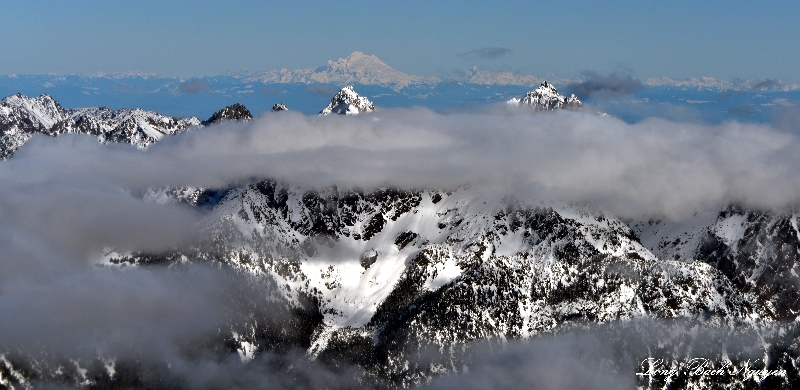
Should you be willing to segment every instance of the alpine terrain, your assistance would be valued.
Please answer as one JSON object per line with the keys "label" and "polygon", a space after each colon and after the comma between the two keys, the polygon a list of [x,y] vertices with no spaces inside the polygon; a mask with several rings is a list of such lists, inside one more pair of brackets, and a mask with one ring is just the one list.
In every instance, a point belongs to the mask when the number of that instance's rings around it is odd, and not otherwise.
{"label": "alpine terrain", "polygon": [[252,120],[252,114],[240,103],[225,108],[214,114],[207,120],[202,122],[196,118],[173,118],[140,109],[126,109],[112,110],[104,107],[92,108],[64,109],[51,97],[44,94],[35,98],[18,94],[7,97],[0,102],[0,159],[8,159],[35,133],[51,136],[67,133],[93,134],[101,143],[111,142],[132,144],[140,148],[145,148],[165,136],[183,132],[193,126],[206,126],[225,120]]}
{"label": "alpine terrain", "polygon": [[[187,356],[234,356],[240,363],[295,376],[295,358],[337,370],[353,370],[354,386],[379,388],[425,386],[448,374],[469,374],[473,363],[488,350],[499,351],[514,342],[601,328],[610,353],[603,370],[625,376],[641,388],[789,388],[799,382],[800,334],[796,325],[800,308],[800,215],[791,210],[762,211],[735,205],[700,213],[683,222],[623,220],[596,206],[540,199],[521,200],[466,185],[449,188],[377,188],[311,187],[273,178],[258,178],[223,188],[151,188],[136,196],[152,202],[182,204],[202,215],[201,234],[198,244],[157,253],[127,248],[103,248],[103,266],[182,269],[194,263],[208,264],[246,276],[253,295],[234,299],[248,313]],[[229,106],[205,121],[164,117],[144,110],[64,109],[46,94],[34,99],[17,95],[4,99],[0,107],[3,158],[9,158],[34,132],[50,135],[73,132],[94,134],[103,142],[125,142],[144,148],[166,136],[225,119],[244,120],[252,117],[243,105]],[[99,351],[96,360],[52,366],[28,358],[23,351],[0,351],[0,388],[28,388],[38,381],[90,387],[192,387],[171,377],[172,362],[145,371],[140,360],[125,361]],[[565,97],[545,81],[537,89],[509,103],[533,107],[537,111],[582,107],[576,96]],[[320,113],[351,115],[374,111],[374,104],[345,86]],[[679,362],[701,354],[726,375],[694,375]],[[659,369],[676,371],[671,375],[647,374],[647,362],[663,362]],[[750,371],[735,371],[754,356],[763,360]],[[753,334],[757,342],[725,345]],[[269,311],[255,310],[269,303]]]}

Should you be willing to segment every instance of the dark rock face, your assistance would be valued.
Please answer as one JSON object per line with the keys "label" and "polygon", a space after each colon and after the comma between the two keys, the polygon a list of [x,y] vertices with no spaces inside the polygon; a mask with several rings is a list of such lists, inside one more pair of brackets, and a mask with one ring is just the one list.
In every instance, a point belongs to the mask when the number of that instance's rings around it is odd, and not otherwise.
{"label": "dark rock face", "polygon": [[242,104],[237,103],[226,107],[216,112],[208,120],[201,122],[205,126],[225,121],[247,121],[252,119],[252,115],[248,109]]}
{"label": "dark rock face", "polygon": [[[798,215],[789,210],[777,211],[765,211],[749,210],[732,204],[715,215],[709,213],[697,227],[683,230],[674,228],[663,222],[652,224],[643,230],[676,230],[677,233],[651,241],[651,250],[663,258],[670,258],[689,263],[697,261],[708,264],[720,272],[736,290],[748,295],[752,303],[764,308],[771,318],[779,320],[793,320],[800,312],[800,251],[800,235],[798,231]],[[642,240],[647,241],[647,232]]]}
{"label": "dark rock face", "polygon": [[739,289],[756,295],[760,303],[765,304],[773,316],[782,320],[794,320],[800,312],[800,276],[797,272],[800,265],[800,254],[798,247],[797,216],[788,213],[782,214],[771,212],[748,211],[738,207],[730,207],[719,213],[719,221],[735,217],[743,218],[743,235],[729,245],[710,230],[702,240],[697,251],[698,258],[720,270]]}

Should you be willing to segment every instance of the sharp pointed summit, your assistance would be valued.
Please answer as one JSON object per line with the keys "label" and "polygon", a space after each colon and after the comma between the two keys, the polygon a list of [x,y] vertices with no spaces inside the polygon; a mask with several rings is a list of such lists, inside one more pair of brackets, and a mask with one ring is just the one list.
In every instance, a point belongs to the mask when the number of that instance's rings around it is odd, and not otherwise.
{"label": "sharp pointed summit", "polygon": [[354,115],[374,111],[375,108],[373,103],[366,98],[359,95],[355,92],[352,86],[346,86],[339,91],[332,99],[328,106],[321,111],[319,115],[327,115],[333,113],[347,115]]}
{"label": "sharp pointed summit", "polygon": [[521,98],[514,98],[508,101],[508,103],[531,107],[537,111],[545,111],[563,108],[578,109],[582,107],[580,100],[573,94],[567,97],[558,93],[557,89],[551,84],[545,81],[535,90],[529,92]]}

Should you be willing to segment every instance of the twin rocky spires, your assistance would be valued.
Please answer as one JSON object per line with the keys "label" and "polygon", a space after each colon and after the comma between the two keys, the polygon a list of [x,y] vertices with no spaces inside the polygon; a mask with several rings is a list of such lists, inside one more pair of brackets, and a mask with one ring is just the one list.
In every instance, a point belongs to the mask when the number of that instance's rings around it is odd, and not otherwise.
{"label": "twin rocky spires", "polygon": [[[546,111],[564,108],[571,109],[578,109],[582,108],[582,102],[573,94],[567,97],[558,93],[557,89],[545,80],[537,89],[529,92],[521,98],[513,98],[507,103],[530,107],[537,111]],[[327,107],[322,110],[319,115],[327,115],[333,113],[347,115],[354,115],[374,111],[374,104],[366,98],[359,95],[355,92],[352,86],[347,86],[340,90],[333,98]]]}

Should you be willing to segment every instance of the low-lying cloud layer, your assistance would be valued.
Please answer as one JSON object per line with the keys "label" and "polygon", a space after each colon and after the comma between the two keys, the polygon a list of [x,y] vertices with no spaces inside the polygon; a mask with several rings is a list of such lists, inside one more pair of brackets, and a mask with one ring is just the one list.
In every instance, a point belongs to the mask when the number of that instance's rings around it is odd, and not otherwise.
{"label": "low-lying cloud layer", "polygon": [[[15,206],[28,199],[47,205],[52,188],[71,193],[60,196],[60,205],[86,203],[101,187],[103,196],[137,204],[119,188],[144,188],[153,186],[176,185],[221,187],[252,178],[274,178],[301,185],[373,188],[379,186],[446,188],[466,184],[509,193],[523,201],[551,198],[593,202],[621,216],[683,218],[705,207],[716,207],[735,202],[758,208],[792,206],[800,201],[800,154],[800,139],[791,131],[777,130],[767,125],[727,122],[715,126],[650,119],[634,124],[590,113],[560,112],[530,115],[499,106],[493,113],[441,115],[425,109],[386,110],[358,117],[316,117],[290,112],[264,115],[248,123],[229,123],[166,138],[145,152],[121,145],[101,145],[88,136],[34,137],[0,172],[3,193],[0,211],[7,215],[25,214]],[[193,219],[187,210],[175,209],[169,219],[182,218],[181,225]],[[107,201],[95,200],[88,202],[102,208]],[[53,213],[66,212],[52,203]],[[137,221],[147,216],[142,212]]]}
{"label": "low-lying cloud layer", "polygon": [[[648,320],[629,320],[594,326],[554,335],[544,335],[529,341],[513,341],[500,345],[484,341],[469,345],[473,358],[467,371],[435,378],[425,389],[503,389],[516,388],[549,390],[564,389],[633,389],[643,385],[655,388],[665,387],[671,379],[675,384],[687,380],[703,383],[704,378],[695,367],[701,359],[708,369],[725,367],[726,362],[737,367],[748,361],[754,370],[764,367],[762,337],[777,345],[788,345],[796,334],[795,330],[776,331],[778,327],[761,329],[761,335],[755,330],[716,328],[679,321],[667,322]],[[714,379],[747,381],[742,372],[717,373]],[[678,374],[669,375],[655,371],[675,369]]]}

